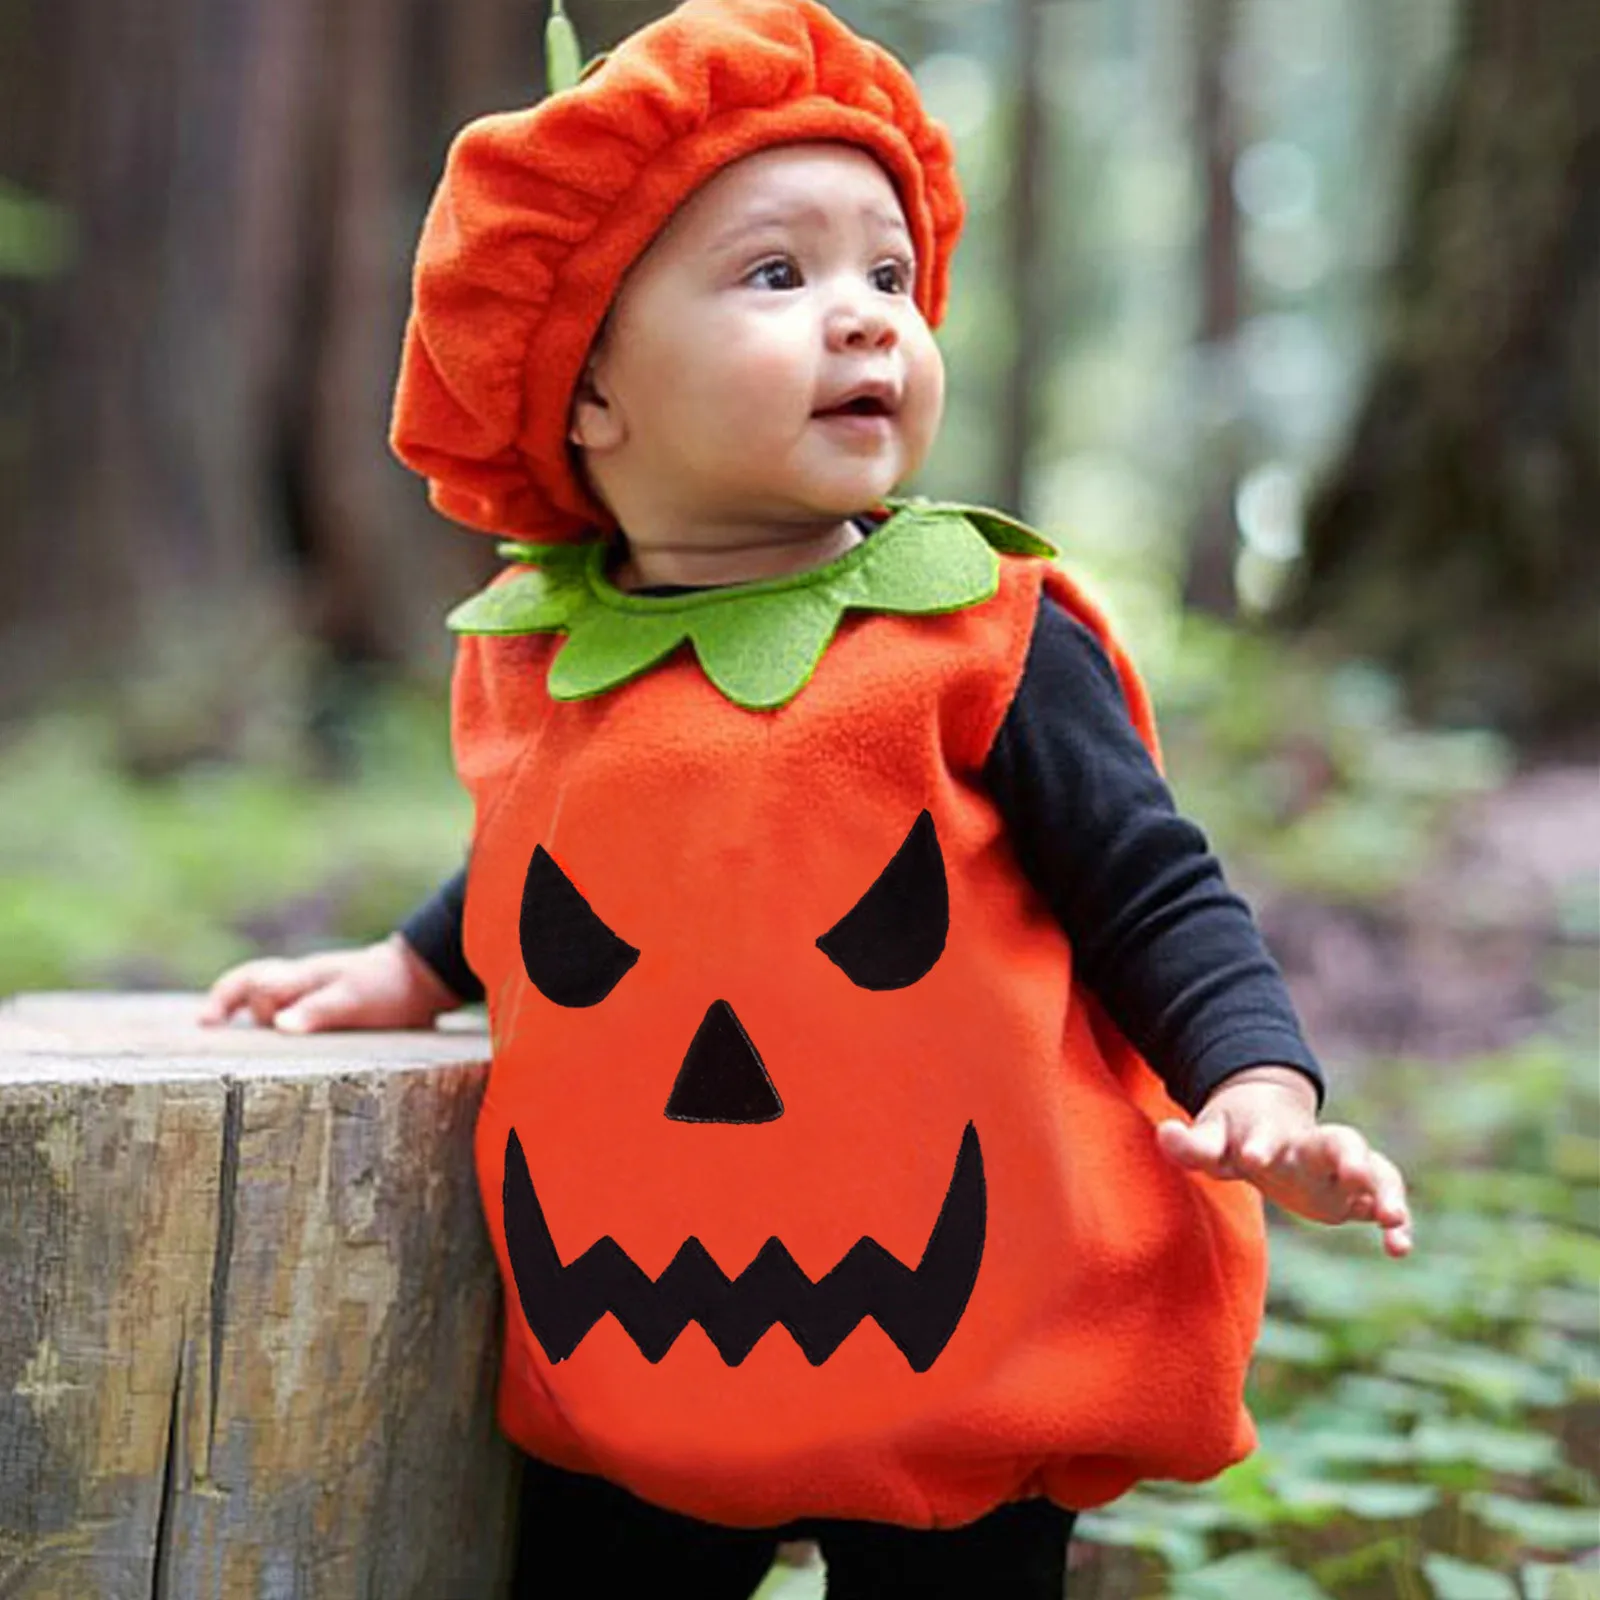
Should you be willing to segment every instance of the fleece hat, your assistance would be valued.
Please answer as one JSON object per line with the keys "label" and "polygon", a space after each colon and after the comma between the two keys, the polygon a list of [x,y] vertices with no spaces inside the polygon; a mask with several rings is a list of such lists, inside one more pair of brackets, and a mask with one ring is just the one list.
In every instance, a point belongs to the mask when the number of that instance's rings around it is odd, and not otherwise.
{"label": "fleece hat", "polygon": [[422,230],[391,428],[391,447],[428,482],[431,503],[446,516],[480,530],[548,544],[610,529],[614,520],[586,489],[566,442],[571,399],[593,341],[624,274],[685,199],[728,163],[774,145],[811,141],[844,141],[875,156],[897,187],[919,263],[915,299],[931,325],[942,318],[963,207],[947,132],[925,113],[908,70],[884,49],[855,35],[816,0],[688,0],[669,15],[630,36],[575,84],[529,109],[479,118],[457,135]]}

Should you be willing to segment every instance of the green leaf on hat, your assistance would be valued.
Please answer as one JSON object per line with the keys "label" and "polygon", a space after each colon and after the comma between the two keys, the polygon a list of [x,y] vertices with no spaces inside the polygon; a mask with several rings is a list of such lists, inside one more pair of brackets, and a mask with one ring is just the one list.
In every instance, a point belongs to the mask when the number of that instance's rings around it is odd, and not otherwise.
{"label": "green leaf on hat", "polygon": [[545,32],[545,53],[548,90],[552,95],[577,85],[582,75],[582,56],[575,29],[566,14],[561,0],[553,0]]}

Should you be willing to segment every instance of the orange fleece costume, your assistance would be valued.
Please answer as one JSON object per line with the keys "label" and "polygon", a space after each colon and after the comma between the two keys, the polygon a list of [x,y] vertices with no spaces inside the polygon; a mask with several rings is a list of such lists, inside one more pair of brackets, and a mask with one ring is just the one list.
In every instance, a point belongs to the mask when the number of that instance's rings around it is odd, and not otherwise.
{"label": "orange fleece costume", "polygon": [[[462,642],[453,705],[457,765],[476,806],[465,945],[488,996],[495,1059],[476,1146],[485,1207],[508,1295],[501,1424],[529,1452],[710,1521],[767,1526],[810,1514],[948,1526],[1030,1493],[1079,1509],[1107,1501],[1143,1476],[1208,1477],[1254,1445],[1241,1388],[1265,1293],[1261,1203],[1253,1190],[1182,1174],[1157,1152],[1153,1123],[1178,1109],[1076,982],[1068,942],[1020,872],[980,773],[1020,677],[1043,586],[1098,634],[1116,663],[1138,729],[1154,750],[1147,696],[1102,619],[1058,572],[972,518],[900,514],[840,562],[802,579],[674,601],[618,595],[597,565],[558,560],[561,542],[608,528],[567,459],[564,422],[579,367],[620,276],[682,197],[726,162],[775,143],[830,137],[864,145],[897,181],[922,262],[922,309],[936,319],[961,210],[947,147],[899,66],[807,0],[695,0],[626,43],[577,90],[462,135],[426,228],[396,412],[395,444],[451,516],[538,542],[489,597],[488,631],[523,635]],[[824,632],[813,669],[763,697],[759,652],[763,610],[849,589],[872,561],[885,569]],[[917,578],[956,548],[991,565],[977,586],[918,595]],[[616,641],[714,608],[726,627],[633,653]],[[491,604],[532,585],[519,621]]]}

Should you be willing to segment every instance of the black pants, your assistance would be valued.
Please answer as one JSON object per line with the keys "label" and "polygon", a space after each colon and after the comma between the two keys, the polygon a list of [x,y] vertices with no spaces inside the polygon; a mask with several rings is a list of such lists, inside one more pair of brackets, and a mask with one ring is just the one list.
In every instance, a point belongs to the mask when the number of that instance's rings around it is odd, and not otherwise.
{"label": "black pants", "polygon": [[818,1541],[827,1564],[827,1600],[1062,1600],[1066,1550],[1075,1515],[1041,1499],[1007,1504],[968,1526],[946,1530],[916,1530],[862,1521],[813,1520],[773,1529],[738,1529],[704,1522],[651,1506],[612,1484],[528,1460],[524,1480],[518,1565],[512,1600],[629,1600],[659,1592],[707,1600],[747,1600],[768,1570],[780,1539],[809,1538]]}

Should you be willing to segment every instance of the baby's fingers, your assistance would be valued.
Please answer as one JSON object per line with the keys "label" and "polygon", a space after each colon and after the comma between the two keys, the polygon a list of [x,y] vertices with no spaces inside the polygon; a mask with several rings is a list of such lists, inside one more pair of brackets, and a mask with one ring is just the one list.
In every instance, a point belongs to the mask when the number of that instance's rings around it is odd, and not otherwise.
{"label": "baby's fingers", "polygon": [[1377,1173],[1377,1187],[1371,1217],[1383,1231],[1384,1248],[1390,1256],[1398,1257],[1408,1254],[1412,1246],[1411,1220],[1404,1179],[1397,1166],[1380,1152],[1373,1152],[1372,1157]]}
{"label": "baby's fingers", "polygon": [[1297,1151],[1296,1162],[1303,1181],[1313,1188],[1325,1221],[1372,1221],[1382,1230],[1385,1250],[1392,1256],[1402,1256],[1411,1250],[1411,1222],[1403,1176],[1391,1160],[1371,1148],[1359,1131],[1339,1124],[1322,1127]]}
{"label": "baby's fingers", "polygon": [[1329,1124],[1320,1127],[1300,1144],[1295,1153],[1295,1163],[1304,1181],[1315,1186],[1332,1205],[1337,1199],[1353,1210],[1356,1205],[1375,1201],[1377,1176],[1370,1147],[1358,1130],[1345,1125]]}
{"label": "baby's fingers", "polygon": [[280,1010],[326,981],[326,975],[315,962],[268,958],[244,963],[223,974],[213,985],[202,1006],[199,1019],[203,1025],[222,1024],[240,1010],[248,1009],[257,1025],[268,1026]]}
{"label": "baby's fingers", "polygon": [[1190,1125],[1175,1119],[1169,1119],[1157,1124],[1157,1145],[1167,1157],[1181,1167],[1219,1178],[1237,1177],[1230,1152],[1231,1132],[1225,1112],[1215,1112],[1202,1116]]}
{"label": "baby's fingers", "polygon": [[341,976],[316,988],[276,1015],[275,1026],[279,1031],[297,1034],[362,1026],[368,1002],[347,977]]}

